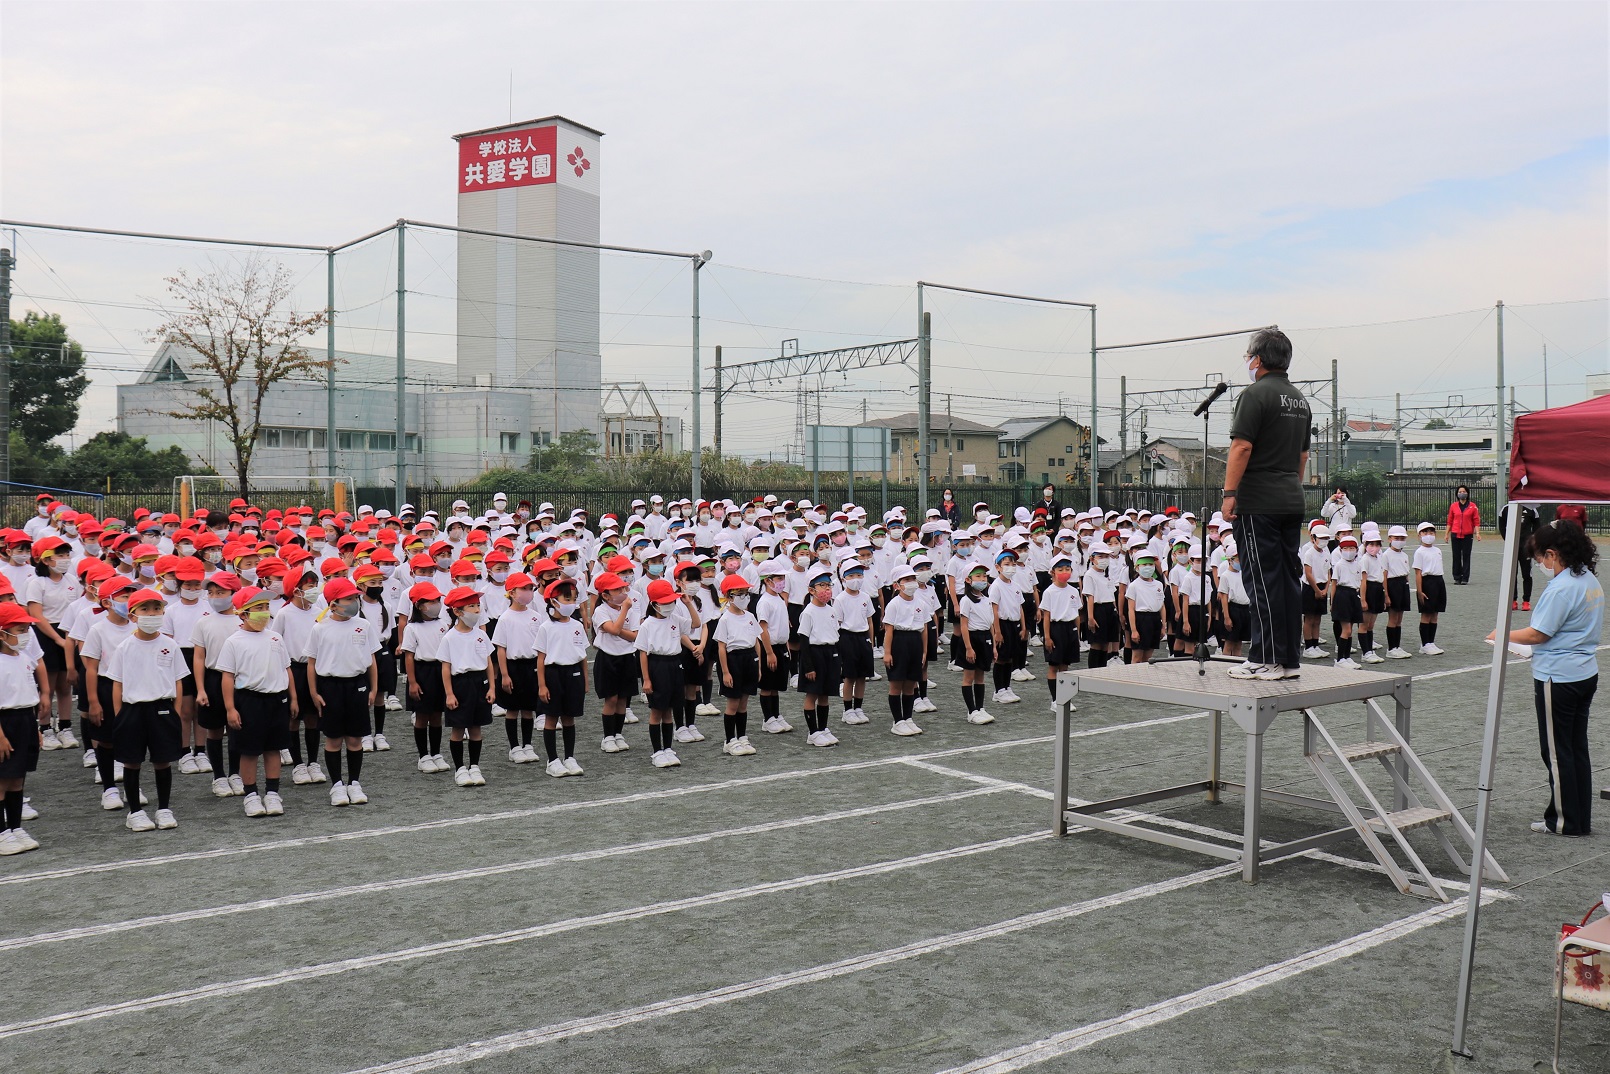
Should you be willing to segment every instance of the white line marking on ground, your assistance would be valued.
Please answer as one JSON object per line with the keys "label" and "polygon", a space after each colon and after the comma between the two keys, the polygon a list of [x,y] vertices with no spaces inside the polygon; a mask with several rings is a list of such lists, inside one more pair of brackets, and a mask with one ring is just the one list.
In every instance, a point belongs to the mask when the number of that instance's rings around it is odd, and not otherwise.
{"label": "white line marking on ground", "polygon": [[851,957],[821,965],[594,1016],[506,1034],[368,1068],[352,1074],[412,1074],[473,1061],[581,1035],[613,1029],[746,999],[802,985],[820,982],[1007,935],[1239,874],[1239,866],[1233,864],[1207,869],[1172,879],[1017,917],[993,924]]}
{"label": "white line marking on ground", "polygon": [[[246,845],[52,869],[0,877],[0,887],[46,880],[53,880],[157,866],[405,834],[491,822],[524,819],[551,814],[642,803],[831,774],[876,768],[903,763],[905,755],[766,774],[697,785],[674,787],[609,798],[557,803],[543,806],[446,818],[432,821],[261,842]],[[919,759],[942,758],[1051,742],[1054,736],[1046,735],[952,748],[913,755]],[[1206,713],[1200,712],[1080,730],[1073,737],[1089,737],[1204,718]]]}
{"label": "white line marking on ground", "polygon": [[824,884],[887,874],[1049,839],[1050,832],[1036,832],[849,868],[664,901],[510,930],[459,938],[416,947],[299,967],[259,976],[217,983],[1,1025],[0,1039],[121,1015],[240,995],[278,986],[454,953],[471,952],[487,946],[519,943],[592,927],[616,924]]}
{"label": "white line marking on ground", "polygon": [[1078,1051],[1118,1036],[1148,1028],[1353,956],[1464,914],[1468,901],[1467,896],[1288,959],[1265,966],[1242,975],[1111,1018],[1073,1029],[941,1072],[945,1074],[1006,1074]]}
{"label": "white line marking on ground", "polygon": [[1009,790],[1005,787],[981,787],[967,791],[906,800],[828,813],[770,821],[747,826],[473,868],[432,873],[156,915],[0,940],[0,953],[45,944],[90,938],[163,925],[189,922],[236,914],[258,912],[353,896],[363,896],[390,891],[499,876],[558,865],[585,862],[702,844],[726,838],[758,835],[795,828],[959,801]]}

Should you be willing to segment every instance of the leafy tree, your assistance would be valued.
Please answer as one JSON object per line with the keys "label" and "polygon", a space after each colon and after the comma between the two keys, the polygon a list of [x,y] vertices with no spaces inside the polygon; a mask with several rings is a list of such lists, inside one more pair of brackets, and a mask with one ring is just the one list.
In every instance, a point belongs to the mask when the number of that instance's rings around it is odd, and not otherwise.
{"label": "leafy tree", "polygon": [[85,361],[82,347],[70,338],[60,315],[27,311],[22,321],[11,321],[11,424],[29,445],[41,445],[70,430],[77,422],[80,400],[90,381],[83,372]]}
{"label": "leafy tree", "polygon": [[1445,419],[1440,417],[1434,417],[1427,421],[1423,428],[1427,430],[1443,430],[1453,428],[1452,423]]}
{"label": "leafy tree", "polygon": [[593,468],[597,461],[598,439],[594,433],[584,430],[573,430],[561,433],[558,440],[533,449],[528,467],[533,472],[552,476],[556,474],[582,474]]}
{"label": "leafy tree", "polygon": [[204,379],[184,385],[194,398],[189,407],[164,413],[178,420],[218,422],[233,453],[238,496],[250,498],[250,471],[257,442],[265,397],[276,384],[289,378],[323,380],[331,364],[298,344],[327,322],[328,312],[300,314],[288,305],[293,287],[292,272],[283,264],[264,261],[253,255],[238,266],[217,267],[198,277],[183,271],[166,280],[169,292],[182,308],[156,330],[153,341],[182,345],[197,354]]}
{"label": "leafy tree", "polygon": [[11,480],[15,483],[59,487],[59,467],[66,454],[60,447],[48,441],[31,444],[19,430],[13,429],[9,435],[9,443],[11,467]]}
{"label": "leafy tree", "polygon": [[1332,490],[1336,487],[1347,487],[1349,498],[1357,508],[1361,517],[1367,517],[1372,508],[1381,500],[1385,492],[1387,480],[1384,472],[1372,462],[1334,470],[1329,483]]}
{"label": "leafy tree", "polygon": [[180,447],[173,446],[154,452],[148,449],[145,439],[120,432],[102,432],[92,437],[58,465],[59,482],[65,487],[89,490],[101,490],[109,479],[113,487],[145,489],[169,485],[175,476],[199,472]]}

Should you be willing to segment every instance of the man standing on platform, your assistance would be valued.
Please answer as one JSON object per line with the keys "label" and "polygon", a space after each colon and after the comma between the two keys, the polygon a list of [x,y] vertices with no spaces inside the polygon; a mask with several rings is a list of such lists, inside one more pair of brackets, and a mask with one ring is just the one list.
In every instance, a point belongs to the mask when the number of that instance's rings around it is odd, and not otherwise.
{"label": "man standing on platform", "polygon": [[1311,443],[1312,417],[1308,401],[1287,377],[1293,349],[1289,337],[1275,328],[1254,333],[1245,356],[1252,385],[1239,394],[1233,411],[1222,510],[1223,519],[1231,521],[1250,603],[1250,644],[1247,662],[1228,671],[1232,677],[1274,680],[1299,677],[1300,667],[1302,569],[1298,556],[1305,504],[1302,480]]}

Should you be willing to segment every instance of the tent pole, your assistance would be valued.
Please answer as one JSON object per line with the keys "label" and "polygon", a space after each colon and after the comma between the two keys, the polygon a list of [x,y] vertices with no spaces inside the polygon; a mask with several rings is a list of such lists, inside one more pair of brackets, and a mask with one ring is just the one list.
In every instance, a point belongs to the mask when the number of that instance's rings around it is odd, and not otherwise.
{"label": "tent pole", "polygon": [[1504,506],[1504,558],[1500,573],[1499,598],[1480,767],[1478,774],[1477,803],[1464,933],[1451,1050],[1453,1054],[1466,1058],[1473,1057],[1465,1044],[1482,890],[1491,797],[1509,653],[1507,648],[1517,571],[1517,547],[1520,531],[1518,502],[1512,501]]}

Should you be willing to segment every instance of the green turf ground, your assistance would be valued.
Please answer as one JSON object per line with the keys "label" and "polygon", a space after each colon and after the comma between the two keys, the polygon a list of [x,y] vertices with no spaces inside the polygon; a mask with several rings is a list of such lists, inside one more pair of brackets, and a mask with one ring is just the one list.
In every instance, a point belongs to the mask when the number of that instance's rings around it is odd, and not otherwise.
{"label": "green turf ground", "polygon": [[[416,771],[405,719],[387,722],[395,750],[366,758],[367,807],[331,809],[324,788],[287,786],[284,818],[247,820],[237,799],[213,800],[206,777],[176,776],[177,832],[133,835],[103,811],[77,751],[46,754],[28,790],[45,816],[28,826],[44,849],[0,863],[0,965],[6,972],[0,1070],[51,1072],[343,1072],[367,1069],[521,1071],[867,1071],[939,1074],[994,1056],[999,1071],[1526,1071],[1547,1066],[1552,1029],[1552,944],[1559,922],[1576,918],[1610,884],[1609,803],[1600,803],[1600,835],[1568,841],[1528,833],[1544,802],[1527,665],[1513,665],[1490,845],[1514,881],[1485,908],[1470,1035],[1474,1061],[1447,1058],[1462,914],[1394,891],[1380,873],[1309,857],[1270,864],[1256,887],[1216,859],[1092,832],[1050,839],[1051,715],[1043,682],[1015,684],[1024,704],[991,707],[999,722],[979,729],[962,720],[957,674],[936,670],[938,713],[918,717],[924,736],[891,737],[881,695],[868,701],[869,727],[836,729],[844,744],[830,751],[805,746],[802,735],[754,735],[757,757],[724,757],[718,719],[702,718],[708,742],[680,747],[681,769],[650,768],[645,724],[628,728],[629,754],[600,754],[591,714],[578,744],[585,777],[551,780],[539,765],[509,766],[495,726],[483,764],[490,785],[470,790]],[[1203,778],[1206,719],[1125,726],[1187,711],[1082,697],[1073,757],[1075,793],[1092,798]],[[1471,669],[1415,683],[1414,743],[1470,817],[1487,673]],[[1448,655],[1384,666],[1421,675],[1484,665],[1498,557],[1493,543],[1478,547],[1473,586],[1453,587],[1439,640]],[[1566,1070],[1610,1071],[1610,1017],[1577,1006],[1566,1010]],[[1267,783],[1315,794],[1294,720],[1269,733]],[[1215,806],[1190,797],[1158,804],[1168,818],[1237,832],[1240,798]],[[1270,803],[1264,835],[1276,841],[1320,830],[1328,817]],[[1169,1001],[1318,950],[1324,965],[1288,965],[1276,981],[1206,992],[1188,1009]],[[1158,1004],[1158,1012],[1071,1037],[1048,1058],[1019,1049]],[[1427,832],[1411,838],[1441,877],[1456,875]],[[1599,716],[1592,731],[1601,783],[1610,784],[1610,748]],[[1240,748],[1226,735],[1225,776],[1236,779]],[[1347,841],[1333,853],[1358,862],[1364,846]]]}

